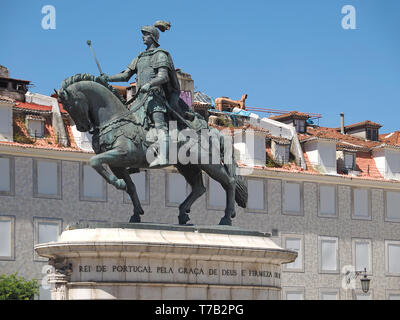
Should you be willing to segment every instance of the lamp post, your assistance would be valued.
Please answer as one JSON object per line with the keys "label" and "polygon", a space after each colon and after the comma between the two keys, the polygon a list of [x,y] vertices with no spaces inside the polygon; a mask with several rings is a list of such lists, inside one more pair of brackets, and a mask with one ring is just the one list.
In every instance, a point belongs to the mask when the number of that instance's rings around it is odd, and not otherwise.
{"label": "lamp post", "polygon": [[[345,272],[347,286],[348,284],[349,286],[351,282],[356,280],[358,276],[362,275],[361,280],[360,278],[362,292],[365,294],[369,292],[370,286],[370,280],[372,280],[367,277],[367,271],[365,267],[363,271],[353,271],[347,270],[346,274]],[[352,287],[351,293],[354,300],[354,287]],[[350,289],[351,287],[352,286],[348,287]]]}
{"label": "lamp post", "polygon": [[[367,276],[367,271],[365,267],[364,270],[365,271],[357,271],[356,270],[354,279],[356,279],[359,275],[363,274],[363,276],[360,280],[361,284],[361,286],[363,293],[368,293],[370,286],[370,280]],[[348,283],[350,280],[351,279],[348,279]]]}
{"label": "lamp post", "polygon": [[360,279],[362,291],[365,293],[368,293],[370,286],[370,280],[367,276],[367,272],[365,267],[363,273],[362,271],[356,272],[356,276],[360,275],[360,274],[364,273],[363,277]]}

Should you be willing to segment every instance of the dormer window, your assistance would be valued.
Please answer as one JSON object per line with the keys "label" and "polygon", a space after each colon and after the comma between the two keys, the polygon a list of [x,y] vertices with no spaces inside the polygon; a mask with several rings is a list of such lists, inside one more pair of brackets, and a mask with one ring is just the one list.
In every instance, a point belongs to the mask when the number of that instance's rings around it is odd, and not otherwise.
{"label": "dormer window", "polygon": [[376,128],[371,128],[367,127],[366,130],[366,139],[369,140],[374,141],[378,141],[378,129]]}
{"label": "dormer window", "polygon": [[301,119],[295,119],[294,122],[295,127],[297,132],[300,133],[304,133],[305,131],[305,120]]}
{"label": "dormer window", "polygon": [[345,133],[359,138],[368,140],[373,141],[378,141],[379,139],[379,130],[382,126],[380,124],[372,122],[372,121],[367,120],[362,122],[350,125],[344,127],[344,131]]}
{"label": "dormer window", "polygon": [[297,133],[305,133],[306,131],[306,121],[310,119],[312,117],[308,114],[296,111],[291,111],[293,112],[286,113],[276,116],[270,117],[270,119],[284,123],[292,126],[295,127]]}
{"label": "dormer window", "polygon": [[45,120],[43,117],[39,116],[32,115],[28,115],[26,118],[26,125],[28,132],[31,137],[39,138],[43,138],[44,136],[44,124]]}
{"label": "dormer window", "polygon": [[355,154],[354,153],[346,152],[344,154],[344,168],[348,170],[354,170],[355,156]]}

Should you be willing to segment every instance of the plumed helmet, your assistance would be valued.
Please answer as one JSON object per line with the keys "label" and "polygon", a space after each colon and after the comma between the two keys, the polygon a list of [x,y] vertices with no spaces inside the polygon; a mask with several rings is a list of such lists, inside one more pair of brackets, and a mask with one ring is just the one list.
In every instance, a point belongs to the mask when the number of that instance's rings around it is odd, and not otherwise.
{"label": "plumed helmet", "polygon": [[159,37],[159,33],[157,29],[157,28],[161,31],[163,32],[170,29],[170,22],[166,22],[161,20],[157,21],[156,21],[153,26],[144,26],[141,28],[141,32],[150,34],[157,47],[159,46],[158,41]]}

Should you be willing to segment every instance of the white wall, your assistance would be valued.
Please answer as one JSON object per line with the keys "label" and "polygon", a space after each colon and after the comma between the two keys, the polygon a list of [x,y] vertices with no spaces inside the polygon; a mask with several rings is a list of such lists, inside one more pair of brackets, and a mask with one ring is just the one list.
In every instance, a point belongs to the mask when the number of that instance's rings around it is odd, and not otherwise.
{"label": "white wall", "polygon": [[385,150],[386,160],[387,170],[386,171],[387,176],[386,177],[390,179],[394,179],[399,180],[400,178],[400,151],[390,150]]}
{"label": "white wall", "polygon": [[386,165],[385,150],[383,149],[372,150],[372,155],[375,162],[377,168],[382,176],[385,177],[386,175]]}
{"label": "white wall", "polygon": [[262,132],[250,130],[247,130],[244,132],[240,130],[240,132],[235,132],[234,139],[234,144],[233,146],[235,151],[239,156],[239,160],[250,166],[256,165],[263,166],[266,164],[266,145],[265,140],[266,134]]}
{"label": "white wall", "polygon": [[81,132],[76,129],[76,125],[75,124],[71,126],[72,134],[73,132],[74,139],[78,147],[86,151],[93,151],[92,146],[92,135],[87,132]]}
{"label": "white wall", "polygon": [[311,142],[306,142],[304,148],[309,160],[312,165],[319,165],[319,160],[318,147],[318,143],[315,141],[309,141]]}
{"label": "white wall", "polygon": [[323,166],[327,173],[332,173],[336,174],[337,173],[336,162],[336,142],[331,142],[319,141],[318,146],[320,160],[320,164]]}
{"label": "white wall", "polygon": [[377,168],[384,178],[391,179],[400,180],[400,151],[394,150],[385,149],[381,149],[373,150],[372,155],[375,162]]}
{"label": "white wall", "polygon": [[336,141],[311,141],[305,143],[305,151],[308,157],[311,164],[315,166],[316,165],[320,166],[320,168],[324,173],[337,174],[336,157]]}

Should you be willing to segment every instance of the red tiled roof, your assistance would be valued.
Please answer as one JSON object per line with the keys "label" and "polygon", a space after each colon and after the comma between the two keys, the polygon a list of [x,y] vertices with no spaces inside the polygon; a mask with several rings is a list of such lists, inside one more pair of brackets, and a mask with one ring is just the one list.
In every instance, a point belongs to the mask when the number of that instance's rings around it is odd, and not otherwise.
{"label": "red tiled roof", "polygon": [[[31,110],[34,111],[43,112],[47,113],[52,112],[52,107],[50,106],[41,105],[32,103],[24,102],[18,102],[15,106],[15,108],[19,108],[27,111]],[[60,112],[64,113],[68,113],[67,112],[63,107],[61,103],[59,103],[60,111]]]}
{"label": "red tiled roof", "polygon": [[15,108],[18,108],[28,110],[44,112],[50,112],[52,111],[52,107],[51,106],[47,106],[41,105],[25,102],[18,102],[15,106]]}
{"label": "red tiled roof", "polygon": [[25,148],[42,149],[46,150],[67,151],[75,152],[90,153],[94,153],[91,151],[86,151],[82,149],[75,147],[64,147],[59,145],[43,144],[39,144],[35,143],[35,144],[20,143],[16,142],[0,141],[0,144],[8,145]]}
{"label": "red tiled roof", "polygon": [[67,114],[67,111],[66,111],[61,103],[58,103],[60,110],[61,113]]}
{"label": "red tiled roof", "polygon": [[[381,124],[373,122],[369,120],[367,120],[362,122],[361,122],[345,126],[344,128],[347,129],[349,129],[361,127],[368,127],[366,126],[380,128],[383,126]],[[340,128],[339,129],[340,131]]]}
{"label": "red tiled roof", "polygon": [[44,138],[33,138],[29,136],[28,132],[23,120],[23,117],[17,116],[13,119],[14,136],[15,142],[1,141],[0,140],[0,144],[4,144],[9,145],[26,148],[34,148],[50,150],[65,151],[83,152],[88,153],[94,153],[92,152],[88,152],[81,149],[76,145],[72,131],[68,120],[64,118],[64,125],[66,129],[67,137],[69,144],[70,145],[66,147],[61,145],[58,140],[53,128],[51,124],[51,119],[47,114],[44,118]]}
{"label": "red tiled roof", "polygon": [[[256,127],[252,125],[248,124],[247,125],[234,127],[235,126],[230,127],[212,124],[213,123],[208,123],[209,127],[212,127],[220,131],[229,129],[233,135],[235,130],[246,130],[251,129],[254,131],[258,132],[262,132],[266,134],[266,137],[274,138],[276,138],[271,135],[270,135],[268,130],[265,129],[260,127]],[[276,137],[277,139],[281,139],[280,138],[281,137]],[[285,138],[281,138],[282,139],[284,139]]]}
{"label": "red tiled roof", "polygon": [[400,145],[400,132],[398,131],[394,131],[394,132],[387,134],[383,134],[379,135],[379,140],[380,140],[388,144],[396,145]]}
{"label": "red tiled roof", "polygon": [[374,160],[371,156],[370,152],[364,152],[360,151],[356,153],[356,170],[361,172],[361,176],[367,176],[372,178],[383,179],[383,177],[377,168]]}
{"label": "red tiled roof", "polygon": [[275,120],[282,120],[291,118],[302,119],[309,119],[310,117],[308,114],[296,111],[292,111],[284,114],[270,117],[270,119]]}
{"label": "red tiled roof", "polygon": [[343,134],[337,131],[336,128],[318,127],[307,127],[307,134],[297,134],[301,143],[312,138],[319,138],[337,141],[339,146],[343,148],[353,148],[354,150],[365,149],[369,149],[377,146],[383,143],[379,141],[371,141],[360,138],[347,134]]}

